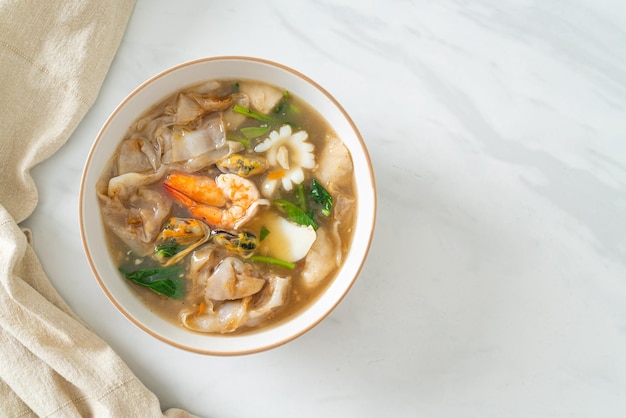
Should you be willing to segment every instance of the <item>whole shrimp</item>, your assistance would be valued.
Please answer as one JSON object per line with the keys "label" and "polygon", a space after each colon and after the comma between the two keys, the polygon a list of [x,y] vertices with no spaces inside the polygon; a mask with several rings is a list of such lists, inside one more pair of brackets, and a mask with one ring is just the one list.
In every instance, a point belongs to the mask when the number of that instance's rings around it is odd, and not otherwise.
{"label": "whole shrimp", "polygon": [[178,202],[188,208],[192,216],[205,222],[214,228],[237,229],[253,217],[260,205],[269,205],[269,201],[265,199],[260,199],[260,194],[253,182],[234,174],[220,174],[214,180],[210,177],[179,172],[171,172],[163,182],[164,186]]}

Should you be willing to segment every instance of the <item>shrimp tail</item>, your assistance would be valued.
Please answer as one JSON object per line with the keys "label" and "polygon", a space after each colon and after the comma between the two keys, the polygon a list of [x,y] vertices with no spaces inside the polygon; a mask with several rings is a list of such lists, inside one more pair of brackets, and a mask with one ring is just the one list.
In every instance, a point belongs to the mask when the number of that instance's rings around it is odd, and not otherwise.
{"label": "shrimp tail", "polygon": [[172,186],[166,183],[163,183],[164,188],[180,203],[186,207],[191,208],[196,205],[196,202],[192,199]]}
{"label": "shrimp tail", "polygon": [[223,211],[222,209],[207,205],[198,204],[192,199],[183,193],[164,182],[163,186],[178,202],[187,208],[192,216],[205,222],[212,227],[232,227],[232,224],[224,225],[223,218]]}
{"label": "shrimp tail", "polygon": [[224,219],[224,212],[222,209],[206,205],[197,205],[190,208],[190,212],[194,218],[202,220],[214,228],[220,227],[223,228],[229,228],[229,229],[234,227],[234,222]]}
{"label": "shrimp tail", "polygon": [[180,192],[185,194],[186,197],[197,203],[219,207],[224,206],[227,202],[225,197],[212,178],[205,176],[175,172],[171,172],[163,182],[164,186],[169,186],[168,190],[175,189]]}

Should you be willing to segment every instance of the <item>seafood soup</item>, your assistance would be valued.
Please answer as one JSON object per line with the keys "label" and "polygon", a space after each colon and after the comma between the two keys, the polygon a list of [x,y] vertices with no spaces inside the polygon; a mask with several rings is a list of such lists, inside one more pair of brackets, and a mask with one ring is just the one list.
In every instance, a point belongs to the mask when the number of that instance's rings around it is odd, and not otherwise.
{"label": "seafood soup", "polygon": [[319,296],[331,281],[342,264],[351,242],[356,214],[356,201],[352,161],[348,150],[325,120],[306,103],[289,92],[275,86],[251,80],[220,80],[206,82],[177,92],[150,109],[131,125],[101,175],[96,186],[109,250],[121,276],[151,310],[169,321],[192,331],[206,333],[239,333],[274,324],[301,311]]}

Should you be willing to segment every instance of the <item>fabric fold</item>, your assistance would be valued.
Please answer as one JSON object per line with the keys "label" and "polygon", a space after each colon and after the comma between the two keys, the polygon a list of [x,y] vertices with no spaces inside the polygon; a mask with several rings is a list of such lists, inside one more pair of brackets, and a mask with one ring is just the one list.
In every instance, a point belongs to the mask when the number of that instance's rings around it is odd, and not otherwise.
{"label": "fabric fold", "polygon": [[[33,167],[53,154],[65,143],[95,100],[121,40],[134,6],[134,0],[88,0],[77,2],[61,1],[0,0],[0,99],[3,110],[0,114],[0,350],[0,403],[3,416],[60,416],[67,417],[104,416],[117,417],[128,416],[157,417],[163,416],[158,399],[136,377],[114,351],[76,316],[50,283],[33,249],[19,224],[32,213],[37,203],[37,189],[29,172]],[[175,417],[193,416],[181,410],[171,408],[164,415]]]}

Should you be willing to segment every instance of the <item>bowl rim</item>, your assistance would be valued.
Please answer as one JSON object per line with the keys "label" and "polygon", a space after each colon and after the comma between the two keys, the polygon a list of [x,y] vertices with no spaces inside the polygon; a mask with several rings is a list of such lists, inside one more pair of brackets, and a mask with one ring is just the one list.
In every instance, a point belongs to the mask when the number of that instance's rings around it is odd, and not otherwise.
{"label": "bowl rim", "polygon": [[[107,118],[99,130],[91,146],[84,165],[80,181],[78,201],[79,223],[82,244],[91,272],[96,279],[100,288],[107,298],[124,317],[140,329],[159,340],[175,347],[195,353],[219,356],[234,356],[251,354],[261,352],[280,346],[297,338],[314,328],[331,314],[346,296],[356,281],[362,270],[371,248],[376,223],[377,211],[377,191],[372,161],[362,136],[354,122],[342,105],[322,86],[306,75],[286,65],[263,58],[239,55],[222,55],[200,58],[186,61],[170,67],[150,77],[136,87],[121,100]],[[155,81],[183,68],[211,61],[239,61],[263,64],[286,72],[299,78],[319,92],[335,106],[350,127],[360,145],[369,177],[368,182],[372,188],[372,198],[371,217],[365,245],[363,255],[356,266],[353,276],[347,285],[322,314],[302,328],[278,340],[247,349],[235,350],[217,350],[194,347],[174,340],[145,325],[123,306],[111,292],[98,272],[96,264],[88,244],[84,216],[87,176],[98,145],[109,126],[131,100]],[[235,336],[224,335],[225,338],[232,338]]]}

